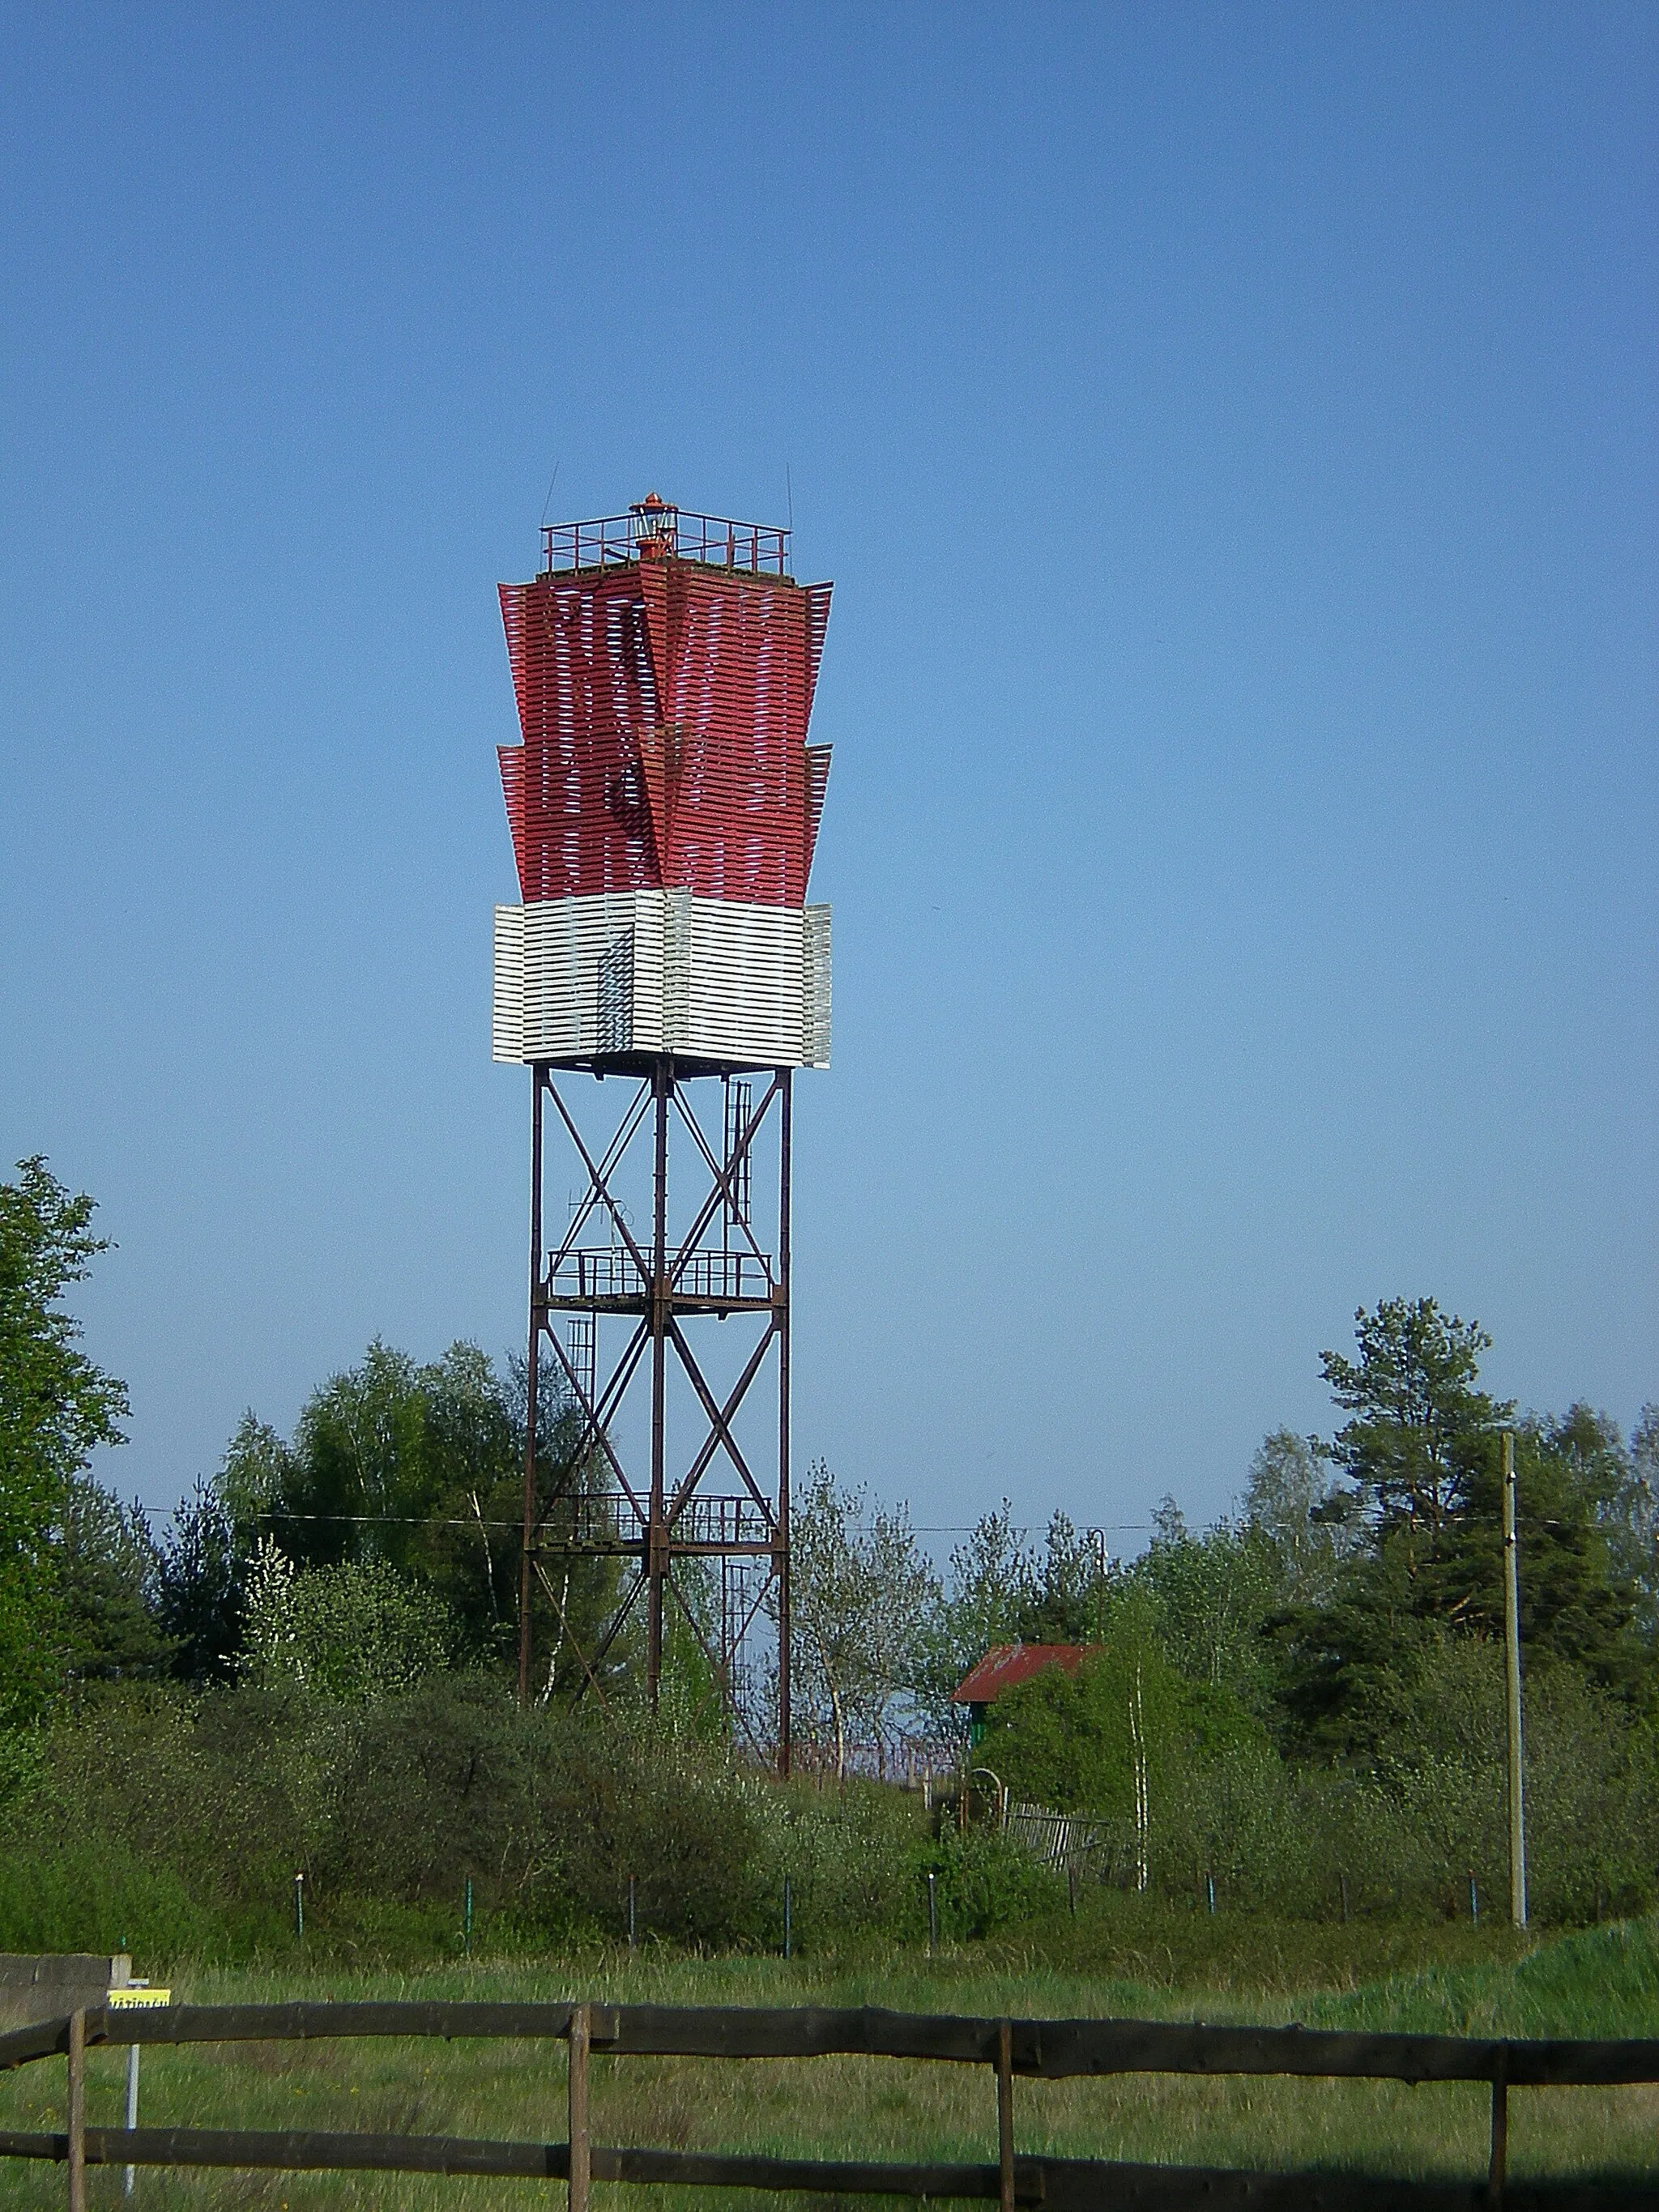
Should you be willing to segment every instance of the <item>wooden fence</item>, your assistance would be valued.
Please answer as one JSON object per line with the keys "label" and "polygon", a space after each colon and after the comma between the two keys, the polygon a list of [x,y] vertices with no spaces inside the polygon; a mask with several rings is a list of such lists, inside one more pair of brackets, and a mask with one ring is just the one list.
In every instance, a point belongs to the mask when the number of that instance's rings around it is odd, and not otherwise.
{"label": "wooden fence", "polygon": [[[1516,2212],[1659,2212],[1659,2143],[1653,2180],[1506,2183],[1507,2101],[1512,2087],[1644,2084],[1659,2081],[1659,2041],[1502,2040],[1104,2020],[1012,2020],[902,2014],[877,2009],[727,2009],[597,2005],[400,2002],[171,2007],[149,2012],[88,2009],[0,2036],[0,2069],[67,2053],[67,2118],[62,2135],[0,2130],[0,2156],[66,2161],[70,2212],[83,2212],[88,2164],[556,2178],[568,2183],[570,2212],[587,2212],[592,2181],[684,2185],[830,2195],[999,2200],[1000,2212],[1040,2205],[1053,2212],[1193,2212],[1236,2207],[1278,2212],[1467,2212],[1499,2204]],[[88,2127],[85,2118],[85,2055],[88,2046],[368,2038],[547,2038],[568,2041],[567,2142],[495,2142],[409,2135]],[[1267,2075],[1492,2085],[1491,2157],[1486,2179],[1465,2183],[1382,2179],[1334,2172],[1287,2175],[1017,2154],[1014,2081],[1135,2072],[1205,2076]],[[995,2072],[999,2149],[996,2164],[877,2164],[593,2145],[588,2124],[589,2066],[592,2053],[759,2059],[847,2054],[984,2065]]]}
{"label": "wooden fence", "polygon": [[1002,1832],[1056,1874],[1064,1874],[1091,1855],[1100,1851],[1104,1843],[1103,1823],[1091,1815],[1065,1813],[1036,1803],[1013,1802],[1004,1808]]}

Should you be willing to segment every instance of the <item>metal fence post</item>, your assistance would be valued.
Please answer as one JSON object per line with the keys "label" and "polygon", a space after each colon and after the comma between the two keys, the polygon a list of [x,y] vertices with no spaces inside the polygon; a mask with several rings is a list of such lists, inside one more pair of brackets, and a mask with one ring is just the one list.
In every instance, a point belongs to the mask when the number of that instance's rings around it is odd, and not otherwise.
{"label": "metal fence post", "polygon": [[86,2212],[85,2108],[85,2011],[78,2008],[70,2014],[67,2051],[67,2139],[68,2197],[70,2212]]}
{"label": "metal fence post", "polygon": [[589,2130],[588,2065],[591,2039],[591,2011],[586,2003],[573,2007],[569,2025],[568,2076],[568,2212],[588,2212],[591,2172],[591,2141]]}
{"label": "metal fence post", "polygon": [[1012,2020],[1003,2019],[998,2027],[997,2085],[1000,2212],[1014,2212],[1014,2168],[1012,2047]]}

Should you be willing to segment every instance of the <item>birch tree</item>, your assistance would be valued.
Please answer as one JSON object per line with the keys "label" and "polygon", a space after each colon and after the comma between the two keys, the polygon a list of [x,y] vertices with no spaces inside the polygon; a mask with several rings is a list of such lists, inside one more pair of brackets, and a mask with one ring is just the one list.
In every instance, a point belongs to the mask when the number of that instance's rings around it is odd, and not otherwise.
{"label": "birch tree", "polygon": [[937,1577],[917,1545],[907,1506],[872,1507],[866,1489],[841,1489],[824,1462],[815,1463],[792,1510],[791,1559],[793,1690],[799,1703],[831,1736],[838,1779],[846,1773],[849,1741],[865,1735],[884,1748],[891,1726],[916,1677],[921,1640],[938,1591]]}

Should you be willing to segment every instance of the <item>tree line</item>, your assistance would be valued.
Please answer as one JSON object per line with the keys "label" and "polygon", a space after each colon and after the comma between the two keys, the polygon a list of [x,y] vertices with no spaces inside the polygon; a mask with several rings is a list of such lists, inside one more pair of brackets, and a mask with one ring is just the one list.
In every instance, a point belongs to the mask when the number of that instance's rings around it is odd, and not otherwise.
{"label": "tree line", "polygon": [[1293,1756],[1349,1758],[1375,1747],[1413,1665],[1454,1641],[1495,1644],[1502,1637],[1501,1442],[1505,1429],[1516,1437],[1522,1563],[1522,1637],[1533,1672],[1569,1668],[1634,1716],[1652,1717],[1659,1686],[1659,1407],[1649,1405],[1627,1437],[1613,1419],[1579,1403],[1559,1418],[1522,1412],[1478,1387],[1486,1332],[1425,1298],[1387,1300],[1355,1316],[1357,1356],[1327,1350],[1320,1363],[1343,1421],[1328,1439],[1277,1430],[1255,1451],[1237,1513],[1195,1534],[1171,1497],[1156,1509],[1151,1542],[1137,1560],[1109,1561],[1094,1536],[1057,1510],[1035,1545],[1008,1499],[982,1516],[939,1577],[918,1545],[906,1512],[838,1487],[826,1467],[815,1467],[796,1516],[796,1635],[808,1688],[838,1732],[878,1739],[918,1717],[944,1720],[951,1689],[993,1644],[1103,1643],[1109,1623],[1126,1612],[1152,1620],[1171,1663],[1193,1682],[1231,1688],[1271,1727],[1276,1744]]}
{"label": "tree line", "polygon": [[[1048,1672],[994,1705],[970,1757],[1012,1795],[1093,1819],[1103,1864],[1134,1887],[1223,1881],[1285,1905],[1356,1890],[1443,1903],[1469,1871],[1502,1856],[1500,1437],[1516,1436],[1533,1802],[1560,1869],[1544,1886],[1565,1917],[1612,1909],[1659,1892],[1659,1408],[1647,1407],[1631,1433],[1583,1404],[1558,1417],[1522,1411],[1481,1387],[1486,1332],[1423,1297],[1387,1299],[1356,1316],[1353,1348],[1320,1355],[1336,1419],[1325,1437],[1273,1431],[1255,1454],[1236,1514],[1195,1532],[1166,1498],[1142,1554],[1120,1562],[1063,1511],[1035,1539],[1009,1499],[982,1516],[939,1571],[918,1541],[906,1507],[843,1486],[819,1462],[798,1488],[791,1528],[797,1723],[838,1775],[887,1765],[907,1741],[960,1746],[966,1720],[950,1693],[991,1646],[1023,1641],[1085,1646],[1078,1672]],[[381,1343],[313,1391],[288,1437],[252,1414],[161,1528],[91,1480],[91,1454],[120,1441],[126,1392],[84,1353],[62,1297],[101,1253],[88,1197],[67,1191],[36,1158],[0,1188],[0,1787],[62,1717],[123,1692],[226,1700],[302,1690],[311,1713],[386,1706],[443,1680],[504,1697],[514,1668],[525,1370],[462,1342],[426,1364]],[[572,1637],[589,1649],[619,1599],[619,1562],[574,1556],[556,1593],[537,1592],[538,1705],[556,1713],[583,1685]],[[584,1450],[580,1420],[551,1388],[538,1411],[538,1490],[553,1519],[611,1511],[602,1455]],[[684,1634],[668,1654],[666,1725],[725,1757],[706,1660]],[[612,1706],[637,1698],[641,1656],[624,1634],[605,1662]]]}

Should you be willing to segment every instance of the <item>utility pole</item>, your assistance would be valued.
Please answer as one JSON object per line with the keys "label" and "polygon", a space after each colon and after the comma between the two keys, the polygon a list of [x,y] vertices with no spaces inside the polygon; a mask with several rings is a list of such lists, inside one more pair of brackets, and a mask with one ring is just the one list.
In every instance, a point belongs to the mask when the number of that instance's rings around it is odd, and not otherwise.
{"label": "utility pole", "polygon": [[1504,1553],[1510,1877],[1511,1920],[1516,1929],[1526,1928],[1527,1910],[1517,1553],[1516,1496],[1513,1431],[1504,1431],[1502,1441],[1502,1526]]}

